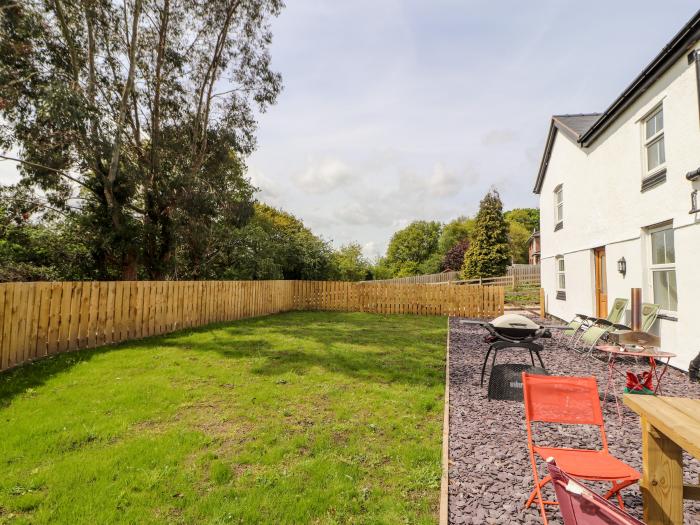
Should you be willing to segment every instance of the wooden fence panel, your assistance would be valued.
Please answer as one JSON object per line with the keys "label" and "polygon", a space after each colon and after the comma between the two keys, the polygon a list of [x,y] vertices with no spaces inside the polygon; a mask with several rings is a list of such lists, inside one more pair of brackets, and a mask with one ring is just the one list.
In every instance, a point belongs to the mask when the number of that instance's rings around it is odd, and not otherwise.
{"label": "wooden fence panel", "polygon": [[327,281],[244,281],[212,282],[194,281],[140,282],[0,283],[0,370],[55,353],[87,348],[220,322],[293,310],[326,310],[385,314],[450,315],[491,318],[503,313],[504,288],[496,286],[447,285],[384,283],[331,282]]}

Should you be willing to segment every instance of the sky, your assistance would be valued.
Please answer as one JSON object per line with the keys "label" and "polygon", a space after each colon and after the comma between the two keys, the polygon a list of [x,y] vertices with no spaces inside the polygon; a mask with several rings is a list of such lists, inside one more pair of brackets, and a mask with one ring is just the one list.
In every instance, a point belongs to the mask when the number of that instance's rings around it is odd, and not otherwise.
{"label": "sky", "polygon": [[[481,197],[494,185],[500,193],[506,209],[538,206],[532,190],[552,114],[603,111],[699,8],[698,0],[590,0],[586,2],[561,0],[352,0],[287,0],[287,8],[272,22],[273,42],[271,49],[273,69],[282,73],[284,88],[276,104],[258,117],[258,150],[248,159],[249,173],[261,201],[283,208],[301,218],[312,230],[337,246],[357,241],[370,259],[383,254],[393,232],[416,220],[448,221],[462,215],[475,215]],[[9,163],[0,162],[0,182],[12,182],[15,170]]]}

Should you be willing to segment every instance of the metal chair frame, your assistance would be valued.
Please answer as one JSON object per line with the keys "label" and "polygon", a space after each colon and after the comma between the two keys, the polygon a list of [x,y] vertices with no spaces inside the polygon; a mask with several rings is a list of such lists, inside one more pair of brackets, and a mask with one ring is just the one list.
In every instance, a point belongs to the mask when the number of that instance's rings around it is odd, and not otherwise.
{"label": "metal chair frame", "polygon": [[496,341],[490,345],[485,357],[482,367],[480,381],[480,386],[483,386],[485,371],[490,354],[493,350],[491,369],[492,371],[494,367],[498,350],[509,348],[522,348],[528,350],[533,367],[535,364],[534,355],[536,355],[542,368],[546,369],[540,354],[543,349],[542,345],[533,342],[521,341]]}
{"label": "metal chair frame", "polygon": [[[528,508],[535,502],[539,505],[542,518],[545,525],[548,523],[545,509],[545,505],[558,505],[558,502],[544,499],[542,492],[543,487],[552,481],[552,476],[548,474],[544,478],[540,479],[538,472],[536,455],[541,455],[541,451],[535,450],[542,447],[536,446],[533,438],[532,423],[540,421],[547,422],[592,425],[598,427],[600,434],[602,449],[594,450],[547,447],[548,452],[575,452],[580,454],[599,453],[612,457],[609,452],[602,413],[598,397],[597,383],[594,377],[566,377],[530,375],[523,371],[522,376],[528,447],[535,486],[523,508]],[[563,421],[550,417],[548,419],[533,417],[531,413],[531,393],[528,385],[530,381],[538,382],[542,381],[554,384],[558,383],[563,384],[568,381],[575,381],[579,384],[586,384],[593,413],[592,419],[578,423]],[[607,500],[615,495],[622,509],[624,504],[619,491],[635,483],[641,478],[641,474],[630,467],[630,476],[613,478],[605,474],[580,476],[585,479],[603,481],[609,481],[612,486],[603,497]],[[542,458],[546,461],[550,458]]]}

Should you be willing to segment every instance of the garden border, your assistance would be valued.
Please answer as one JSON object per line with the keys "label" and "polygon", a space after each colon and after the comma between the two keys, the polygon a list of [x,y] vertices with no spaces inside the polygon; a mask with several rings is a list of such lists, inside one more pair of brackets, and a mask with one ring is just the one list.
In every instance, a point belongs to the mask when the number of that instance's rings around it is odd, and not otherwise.
{"label": "garden border", "polygon": [[450,364],[450,315],[447,319],[446,363],[445,367],[445,386],[444,405],[443,424],[442,447],[442,468],[439,513],[439,525],[448,525],[448,521],[449,515],[448,511],[449,495],[449,444],[450,410],[449,396],[450,384],[449,376]]}

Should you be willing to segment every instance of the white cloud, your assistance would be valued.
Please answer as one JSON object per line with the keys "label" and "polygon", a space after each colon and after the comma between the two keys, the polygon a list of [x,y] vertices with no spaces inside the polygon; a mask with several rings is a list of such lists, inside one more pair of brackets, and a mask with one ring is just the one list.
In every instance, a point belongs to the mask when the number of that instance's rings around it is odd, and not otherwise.
{"label": "white cloud", "polygon": [[516,141],[517,135],[514,130],[508,129],[494,129],[482,136],[482,144],[486,146],[496,146],[508,144]]}
{"label": "white cloud", "polygon": [[299,188],[308,193],[327,193],[348,184],[353,178],[351,168],[337,158],[326,158],[319,161],[310,160],[305,170],[294,177],[294,181]]}
{"label": "white cloud", "polygon": [[362,250],[363,254],[368,260],[373,261],[380,257],[384,251],[383,247],[380,249],[376,242],[370,241],[362,245]]}
{"label": "white cloud", "polygon": [[453,172],[447,170],[440,162],[434,166],[432,175],[428,181],[428,190],[431,195],[438,197],[444,197],[456,194],[460,191],[463,185],[463,180]]}
{"label": "white cloud", "polygon": [[259,170],[251,168],[247,171],[252,184],[258,188],[259,190],[256,196],[259,200],[267,204],[277,207],[283,207],[285,204],[282,198],[284,192],[279,182],[267,176]]}
{"label": "white cloud", "polygon": [[363,198],[357,198],[336,208],[334,215],[339,222],[350,225],[365,225],[388,226],[392,224],[390,213],[387,209],[391,207],[391,203],[382,198],[377,200],[376,195]]}

